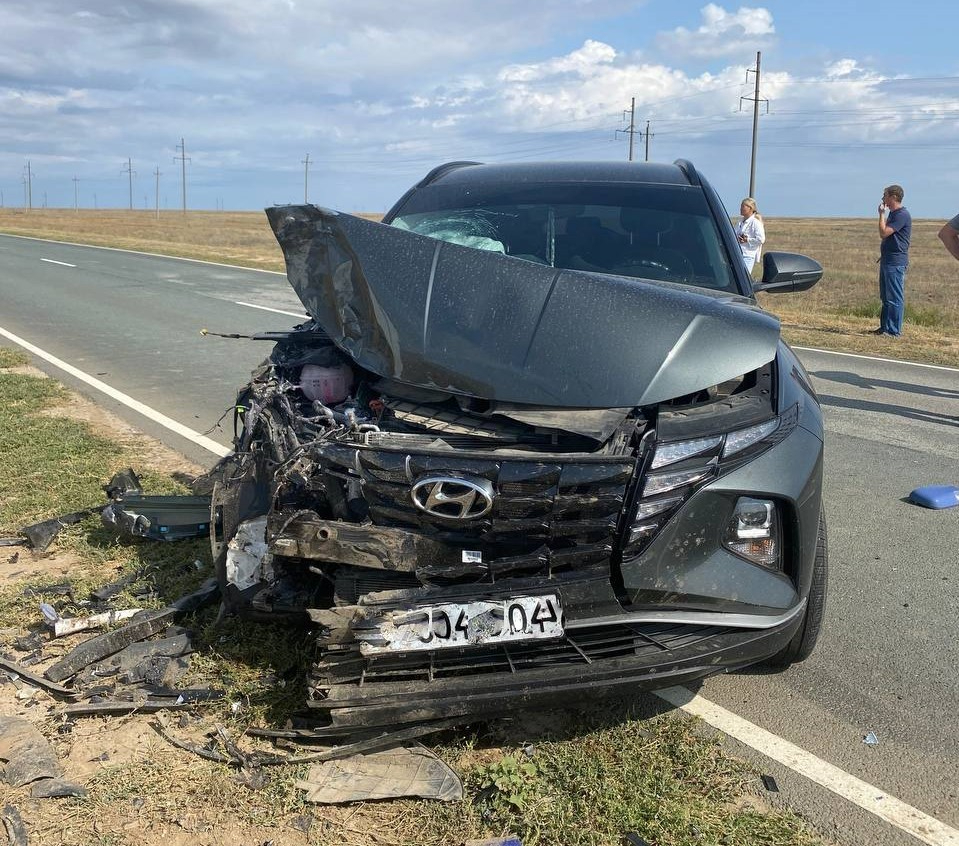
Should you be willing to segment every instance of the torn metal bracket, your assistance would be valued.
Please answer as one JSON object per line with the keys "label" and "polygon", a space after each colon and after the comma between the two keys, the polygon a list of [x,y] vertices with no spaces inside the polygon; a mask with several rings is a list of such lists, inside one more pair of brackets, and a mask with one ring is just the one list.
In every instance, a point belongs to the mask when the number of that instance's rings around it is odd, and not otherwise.
{"label": "torn metal bracket", "polygon": [[206,536],[209,532],[211,512],[211,499],[206,496],[159,496],[125,495],[110,503],[101,511],[104,524],[128,535],[152,539],[169,541]]}

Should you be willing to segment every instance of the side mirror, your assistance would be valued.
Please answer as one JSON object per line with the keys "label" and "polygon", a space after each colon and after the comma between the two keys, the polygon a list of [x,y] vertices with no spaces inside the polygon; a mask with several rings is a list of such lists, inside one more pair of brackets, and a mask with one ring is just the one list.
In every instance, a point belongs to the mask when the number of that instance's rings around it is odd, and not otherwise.
{"label": "side mirror", "polygon": [[753,292],[789,293],[807,290],[815,285],[823,277],[823,268],[818,262],[806,256],[799,254],[771,251],[763,255],[763,273],[761,281],[753,283]]}

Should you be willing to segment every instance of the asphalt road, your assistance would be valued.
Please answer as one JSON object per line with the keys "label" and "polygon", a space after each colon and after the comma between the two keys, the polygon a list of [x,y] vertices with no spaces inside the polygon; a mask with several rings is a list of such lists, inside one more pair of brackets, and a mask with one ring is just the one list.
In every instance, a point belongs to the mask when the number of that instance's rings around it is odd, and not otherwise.
{"label": "asphalt road", "polygon": [[[707,680],[699,694],[959,830],[959,509],[928,511],[904,501],[911,489],[928,484],[959,484],[959,371],[799,349],[823,403],[827,424],[825,500],[830,532],[831,578],[826,626],[817,651],[809,661],[780,675],[744,673]],[[213,427],[253,368],[269,352],[269,343],[201,337],[200,329],[242,333],[289,328],[303,311],[282,275],[152,256],[0,236],[0,327],[199,432]],[[772,799],[789,804],[838,842],[852,846],[896,846],[920,841],[730,740],[730,745],[775,777],[781,790]],[[40,359],[37,365],[204,465],[212,463],[211,453],[106,397]],[[232,437],[228,421],[209,436],[225,447]],[[879,739],[876,746],[862,742],[869,731]]]}

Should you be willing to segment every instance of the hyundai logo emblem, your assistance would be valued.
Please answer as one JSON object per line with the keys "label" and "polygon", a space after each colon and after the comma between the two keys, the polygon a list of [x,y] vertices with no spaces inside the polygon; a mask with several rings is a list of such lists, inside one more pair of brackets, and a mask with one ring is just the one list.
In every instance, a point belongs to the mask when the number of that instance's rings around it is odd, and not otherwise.
{"label": "hyundai logo emblem", "polygon": [[432,516],[452,520],[472,520],[486,515],[492,508],[494,494],[491,482],[481,479],[470,479],[447,476],[429,476],[419,480],[412,486],[411,493],[412,500],[416,507]]}

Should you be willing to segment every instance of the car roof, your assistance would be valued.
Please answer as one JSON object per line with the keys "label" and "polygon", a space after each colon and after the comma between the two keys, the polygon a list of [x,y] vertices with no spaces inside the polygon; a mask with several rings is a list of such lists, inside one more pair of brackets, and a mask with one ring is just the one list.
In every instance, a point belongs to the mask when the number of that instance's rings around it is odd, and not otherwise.
{"label": "car roof", "polygon": [[638,183],[689,186],[700,184],[699,176],[692,164],[682,159],[673,164],[660,163],[609,161],[564,161],[504,163],[452,162],[434,168],[417,187],[421,188],[435,184],[463,186],[500,182],[567,183]]}

